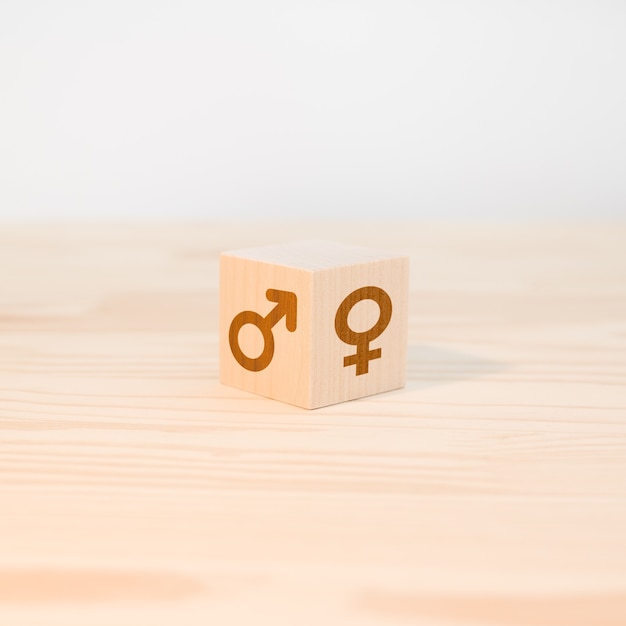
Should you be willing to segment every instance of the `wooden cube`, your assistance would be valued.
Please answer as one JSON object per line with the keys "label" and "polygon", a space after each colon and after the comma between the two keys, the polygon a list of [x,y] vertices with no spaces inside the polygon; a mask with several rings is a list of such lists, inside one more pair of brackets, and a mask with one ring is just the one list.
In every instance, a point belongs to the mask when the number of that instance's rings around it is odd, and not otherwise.
{"label": "wooden cube", "polygon": [[409,258],[396,253],[321,241],[309,241],[225,252],[220,257],[220,366],[222,383],[306,408],[315,408],[402,387],[406,376]]}

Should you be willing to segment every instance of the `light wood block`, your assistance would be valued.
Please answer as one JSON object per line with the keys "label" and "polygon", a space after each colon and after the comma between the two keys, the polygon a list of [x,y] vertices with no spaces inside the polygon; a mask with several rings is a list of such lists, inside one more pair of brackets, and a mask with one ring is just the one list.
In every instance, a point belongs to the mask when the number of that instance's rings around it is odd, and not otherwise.
{"label": "light wood block", "polygon": [[220,364],[221,382],[245,390],[310,409],[403,387],[406,378],[409,258],[396,253],[325,241],[308,241],[223,252],[220,261]]}

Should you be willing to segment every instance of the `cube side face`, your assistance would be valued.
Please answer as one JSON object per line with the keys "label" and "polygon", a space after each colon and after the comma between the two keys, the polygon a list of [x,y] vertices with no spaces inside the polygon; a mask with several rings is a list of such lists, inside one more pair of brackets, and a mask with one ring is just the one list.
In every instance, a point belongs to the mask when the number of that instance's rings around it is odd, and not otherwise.
{"label": "cube side face", "polygon": [[320,407],[398,388],[405,385],[408,333],[409,259],[400,257],[315,272],[313,282],[313,330],[311,408]]}
{"label": "cube side face", "polygon": [[220,256],[220,382],[231,386],[310,409],[310,354],[312,329],[311,314],[311,292],[312,274],[306,271],[225,254]]}

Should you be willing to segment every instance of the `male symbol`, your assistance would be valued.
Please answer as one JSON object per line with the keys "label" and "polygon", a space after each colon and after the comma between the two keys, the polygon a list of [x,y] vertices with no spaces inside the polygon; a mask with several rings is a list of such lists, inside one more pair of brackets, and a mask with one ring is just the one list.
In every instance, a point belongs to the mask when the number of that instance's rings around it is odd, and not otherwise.
{"label": "male symbol", "polygon": [[[383,333],[390,321],[392,313],[392,303],[388,294],[381,288],[374,286],[365,286],[350,293],[344,300],[338,308],[335,319],[335,329],[338,336],[343,342],[356,346],[356,353],[349,356],[344,357],[344,367],[356,364],[356,375],[368,374],[369,360],[381,358],[382,352],[381,348],[369,350],[369,343]],[[369,330],[362,332],[356,332],[348,326],[348,316],[350,311],[357,302],[370,298],[378,304],[380,311],[379,319]]]}
{"label": "male symbol", "polygon": [[[241,366],[250,371],[257,372],[266,368],[272,360],[274,353],[274,340],[272,328],[284,315],[287,331],[294,332],[297,326],[297,295],[292,292],[272,289],[268,289],[265,294],[268,300],[277,304],[265,318],[253,311],[242,311],[232,320],[229,331],[229,343],[234,357]],[[240,329],[246,324],[253,324],[261,331],[264,341],[264,347],[262,353],[256,358],[251,358],[244,354],[239,345],[238,337]]]}

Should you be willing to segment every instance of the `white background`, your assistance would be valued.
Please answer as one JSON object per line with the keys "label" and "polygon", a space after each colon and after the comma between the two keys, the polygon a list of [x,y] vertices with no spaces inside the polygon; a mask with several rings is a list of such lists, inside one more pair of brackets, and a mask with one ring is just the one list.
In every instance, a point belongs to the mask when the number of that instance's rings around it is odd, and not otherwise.
{"label": "white background", "polygon": [[369,1],[186,0],[28,1],[0,0],[0,218],[108,218],[416,217],[434,219],[626,218],[626,2],[622,0],[549,0]]}

